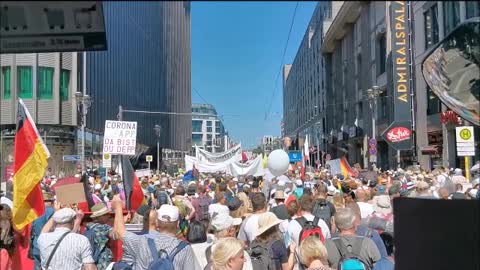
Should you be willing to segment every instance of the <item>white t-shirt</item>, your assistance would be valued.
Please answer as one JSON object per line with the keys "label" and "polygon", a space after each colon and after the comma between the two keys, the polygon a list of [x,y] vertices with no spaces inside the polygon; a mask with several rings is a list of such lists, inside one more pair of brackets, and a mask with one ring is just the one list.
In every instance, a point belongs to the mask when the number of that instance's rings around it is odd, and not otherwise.
{"label": "white t-shirt", "polygon": [[215,212],[219,214],[224,214],[229,215],[230,213],[228,207],[224,205],[217,203],[213,204],[210,204],[208,208],[208,212],[211,218]]}
{"label": "white t-shirt", "polygon": [[[301,225],[296,220],[292,219],[288,225],[286,237],[287,249],[290,244],[292,240],[296,245],[296,254],[299,254],[299,235],[302,229]],[[321,219],[320,218],[317,225],[321,228],[321,229],[325,239],[329,238],[331,237],[330,233],[330,229],[329,229],[327,224]],[[315,217],[311,214],[305,214],[304,216],[307,221],[313,221]],[[297,257],[297,262],[294,266],[294,269],[296,270],[300,269],[300,267],[298,255],[294,255]]]}
{"label": "white t-shirt", "polygon": [[[298,241],[299,243],[299,235],[302,229],[301,225],[295,220],[291,220],[287,228],[287,232],[289,239],[295,243],[297,247],[299,246]],[[330,233],[330,229],[329,229],[327,224],[321,219],[319,219],[318,224],[318,225],[321,229],[325,239],[329,238],[331,237]],[[313,221],[315,217],[312,214],[308,213],[310,214],[305,214],[304,216],[307,220],[308,221]],[[289,242],[287,246],[291,243]]]}
{"label": "white t-shirt", "polygon": [[361,214],[361,219],[366,218],[371,215],[374,211],[373,206],[371,204],[363,202],[357,202],[358,207],[359,206]]}
{"label": "white t-shirt", "polygon": [[256,232],[258,225],[258,219],[261,214],[252,214],[244,220],[242,224],[237,238],[243,241],[247,241],[252,242],[255,238]]}

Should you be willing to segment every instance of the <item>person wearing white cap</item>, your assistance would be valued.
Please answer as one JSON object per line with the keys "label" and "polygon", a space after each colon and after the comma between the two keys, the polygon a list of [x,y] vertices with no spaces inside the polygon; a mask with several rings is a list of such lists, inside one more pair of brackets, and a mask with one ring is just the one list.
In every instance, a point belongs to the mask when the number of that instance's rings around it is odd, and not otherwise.
{"label": "person wearing white cap", "polygon": [[[237,228],[242,222],[242,218],[232,218],[229,214],[221,213],[216,214],[212,217],[211,226],[214,231],[214,245],[218,240],[236,236],[237,232]],[[251,259],[247,252],[244,251],[245,262],[242,269],[245,270],[253,270]],[[211,260],[212,246],[210,246],[205,250],[205,255],[208,263],[211,264],[212,262]]]}
{"label": "person wearing white cap", "polygon": [[[38,239],[38,246],[40,253],[42,269],[68,270],[73,269],[78,269],[95,270],[97,269],[92,256],[91,246],[87,237],[80,234],[75,233],[75,228],[80,222],[83,217],[83,213],[79,212],[78,215],[72,208],[64,208],[60,209],[56,206],[56,211],[50,219],[44,226]],[[50,232],[53,227],[55,227],[54,231]]]}
{"label": "person wearing white cap", "polygon": [[179,270],[202,270],[194,255],[192,248],[187,242],[178,240],[176,236],[179,220],[179,213],[178,208],[172,205],[164,204],[156,211],[156,221],[151,214],[148,226],[148,233],[144,235],[138,235],[125,230],[125,226],[122,207],[122,202],[117,194],[112,200],[112,207],[115,211],[114,230],[114,235],[115,239],[121,239],[123,243],[124,256],[126,252],[129,258],[133,259],[133,269],[147,269],[149,265],[153,260],[151,252],[151,248],[156,249],[157,253],[163,249],[173,260],[174,269]]}

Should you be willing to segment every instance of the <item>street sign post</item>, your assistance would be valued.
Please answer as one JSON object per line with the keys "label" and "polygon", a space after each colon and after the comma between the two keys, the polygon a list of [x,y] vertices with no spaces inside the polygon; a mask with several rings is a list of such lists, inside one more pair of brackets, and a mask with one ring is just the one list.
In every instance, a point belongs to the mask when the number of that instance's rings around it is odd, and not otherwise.
{"label": "street sign post", "polygon": [[80,161],[81,159],[80,155],[64,155],[63,157],[63,161],[69,161],[73,162]]}
{"label": "street sign post", "polygon": [[110,168],[112,167],[111,154],[105,153],[102,156],[102,167],[105,168]]}
{"label": "street sign post", "polygon": [[468,181],[470,180],[469,161],[469,156],[475,156],[474,134],[474,130],[472,126],[461,126],[456,128],[456,140],[457,156],[463,156],[465,160],[465,167],[466,177]]}
{"label": "street sign post", "polygon": [[148,167],[149,171],[151,168],[150,167],[151,163],[153,160],[153,156],[152,155],[148,155],[146,156],[146,160],[148,163]]}

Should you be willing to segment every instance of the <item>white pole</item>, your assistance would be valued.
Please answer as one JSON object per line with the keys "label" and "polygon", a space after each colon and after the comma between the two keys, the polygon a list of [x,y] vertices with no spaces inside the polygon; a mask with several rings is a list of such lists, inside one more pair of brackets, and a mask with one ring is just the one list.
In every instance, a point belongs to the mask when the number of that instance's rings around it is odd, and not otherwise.
{"label": "white pole", "polygon": [[[81,113],[82,123],[81,127],[82,135],[82,147],[81,156],[82,174],[87,171],[86,170],[85,149],[85,127],[86,125],[85,104],[82,99],[82,108]],[[82,87],[83,97],[85,97],[86,93],[86,52],[83,52],[83,59],[82,63],[83,67],[82,76]]]}

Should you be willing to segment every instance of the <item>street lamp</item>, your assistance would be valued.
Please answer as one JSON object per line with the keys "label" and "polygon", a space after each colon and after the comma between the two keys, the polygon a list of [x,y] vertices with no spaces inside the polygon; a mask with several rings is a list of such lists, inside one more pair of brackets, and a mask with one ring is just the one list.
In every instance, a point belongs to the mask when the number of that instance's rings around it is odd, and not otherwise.
{"label": "street lamp", "polygon": [[160,155],[159,144],[159,140],[161,132],[161,126],[157,124],[154,127],[154,131],[157,137],[157,165],[156,174],[159,174],[160,172]]}
{"label": "street lamp", "polygon": [[76,92],[75,95],[77,107],[78,112],[79,111],[81,118],[81,123],[82,141],[81,162],[81,166],[82,174],[86,172],[85,148],[85,137],[86,117],[87,113],[93,102],[93,98],[90,96],[81,92]]}
{"label": "street lamp", "polygon": [[[375,141],[376,139],[376,128],[377,108],[377,99],[383,91],[377,86],[372,86],[372,88],[368,89],[367,90],[367,96],[372,114],[372,137]],[[374,163],[376,162],[376,158],[373,159],[371,158],[370,162]]]}

